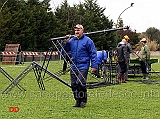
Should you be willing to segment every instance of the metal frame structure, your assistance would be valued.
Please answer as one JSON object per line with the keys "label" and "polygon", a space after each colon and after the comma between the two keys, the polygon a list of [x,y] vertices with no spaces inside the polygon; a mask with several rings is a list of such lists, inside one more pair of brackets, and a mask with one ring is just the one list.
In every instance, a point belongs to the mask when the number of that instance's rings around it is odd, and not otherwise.
{"label": "metal frame structure", "polygon": [[[0,71],[10,82],[14,81],[14,78],[9,75],[2,67],[0,67]],[[19,90],[20,89],[22,91],[26,91],[21,85],[13,83],[13,85],[17,86]]]}
{"label": "metal frame structure", "polygon": [[[64,39],[68,38],[68,36],[64,36],[64,37],[51,38],[51,42],[49,48],[47,52],[51,52],[51,55],[46,55],[42,65],[38,64],[37,62],[33,62],[23,71],[14,79],[1,69],[2,74],[6,74],[5,75],[11,82],[6,89],[2,91],[2,94],[7,94],[9,92],[16,86],[22,90],[26,91],[25,90],[25,89],[20,86],[19,83],[31,70],[35,70],[34,71],[37,81],[38,85],[41,90],[45,90],[44,81],[46,73],[47,74],[56,79],[67,86],[71,88],[71,84],[68,83],[62,79],[57,75],[51,72],[47,69],[52,55],[53,49],[54,48],[50,47],[52,43],[56,49],[57,49],[59,53],[60,51],[58,47],[59,45],[61,48],[68,57],[70,57],[69,56],[62,46],[62,44],[61,44]],[[101,85],[106,85],[113,84],[113,81],[111,79],[111,71],[107,76],[106,71],[107,73],[107,69],[106,65],[103,65],[103,76],[104,80],[102,81],[98,80],[98,82],[96,82],[88,83],[87,86],[89,88],[99,87]],[[123,27],[111,29],[104,30],[98,31],[93,32],[85,33],[86,35],[100,33],[104,33],[109,31],[113,31],[127,29],[130,27],[126,26],[128,27]],[[79,78],[78,79],[78,75],[77,78],[80,82],[82,86],[83,85]],[[61,55],[65,61],[66,60],[65,58],[61,53]],[[71,35],[72,38],[75,35]],[[72,65],[76,65],[73,63],[72,61]],[[79,71],[78,69],[77,67],[77,71]],[[72,70],[71,67],[70,70]],[[109,65],[110,67],[110,62]]]}

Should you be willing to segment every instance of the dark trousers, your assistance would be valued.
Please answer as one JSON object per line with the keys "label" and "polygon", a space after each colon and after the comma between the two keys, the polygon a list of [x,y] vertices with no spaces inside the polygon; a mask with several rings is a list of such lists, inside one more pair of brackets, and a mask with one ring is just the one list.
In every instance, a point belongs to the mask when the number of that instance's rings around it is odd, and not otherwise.
{"label": "dark trousers", "polygon": [[67,60],[64,60],[63,67],[63,72],[66,71],[67,67],[67,63],[69,62],[71,64],[70,58],[67,56],[63,57]]}
{"label": "dark trousers", "polygon": [[81,101],[86,102],[87,100],[87,90],[86,83],[88,72],[88,70],[73,71],[71,69],[71,74],[70,72],[71,78],[71,83],[72,91],[74,95],[75,100],[78,100],[79,102],[83,102]]}
{"label": "dark trousers", "polygon": [[148,73],[148,71],[147,68],[148,70],[148,65],[146,61],[140,61],[142,73]]}
{"label": "dark trousers", "polygon": [[102,65],[100,64],[99,63],[96,71],[96,75],[98,79],[99,78],[101,77],[100,72],[101,69],[102,71]]}
{"label": "dark trousers", "polygon": [[118,62],[118,63],[120,67],[120,73],[123,74],[126,72],[127,68],[127,63],[126,65],[124,60],[123,62]]}

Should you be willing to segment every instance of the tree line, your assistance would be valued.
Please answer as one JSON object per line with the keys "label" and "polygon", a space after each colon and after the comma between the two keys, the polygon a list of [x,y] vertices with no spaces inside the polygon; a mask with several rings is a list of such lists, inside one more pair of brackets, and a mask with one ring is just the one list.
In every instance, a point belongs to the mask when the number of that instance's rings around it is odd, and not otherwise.
{"label": "tree line", "polygon": [[[3,51],[5,47],[5,44],[14,44],[19,43],[23,51],[45,51],[49,48],[51,43],[50,39],[56,37],[64,36],[68,34],[74,34],[73,27],[79,23],[83,25],[85,29],[85,32],[89,32],[96,31],[113,28],[114,25],[113,20],[105,16],[104,12],[105,8],[99,6],[96,0],[86,0],[82,3],[75,4],[72,6],[69,5],[67,0],[65,0],[58,6],[53,10],[51,9],[50,4],[50,0],[8,0],[4,6],[5,0],[1,0],[0,3],[1,8],[0,17],[0,51]],[[131,42],[133,46],[139,42],[139,34],[129,29],[130,30],[113,31],[104,33],[96,34],[92,34],[88,36],[95,42],[96,47],[100,48],[102,47],[107,50],[112,47],[115,48],[118,42],[122,39],[123,35],[129,35]]]}

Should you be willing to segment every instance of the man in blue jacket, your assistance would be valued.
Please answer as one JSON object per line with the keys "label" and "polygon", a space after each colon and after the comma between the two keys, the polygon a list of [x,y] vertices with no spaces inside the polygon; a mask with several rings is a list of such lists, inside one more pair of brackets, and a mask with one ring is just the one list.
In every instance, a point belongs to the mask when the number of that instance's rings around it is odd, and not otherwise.
{"label": "man in blue jacket", "polygon": [[97,68],[97,56],[96,52],[97,52],[93,41],[88,37],[84,34],[84,29],[82,25],[78,24],[74,27],[75,32],[75,36],[74,37],[70,39],[69,38],[65,41],[67,42],[65,48],[66,51],[71,51],[72,58],[70,59],[72,60],[70,76],[71,76],[71,85],[73,94],[76,101],[76,104],[72,107],[85,107],[87,102],[87,90],[86,83],[88,72],[90,65],[91,65],[92,72],[95,72]]}
{"label": "man in blue jacket", "polygon": [[97,61],[98,67],[96,73],[97,78],[100,78],[101,77],[99,72],[100,70],[101,68],[102,70],[102,64],[107,62],[108,55],[107,54],[105,50],[100,50],[102,51],[97,51]]}

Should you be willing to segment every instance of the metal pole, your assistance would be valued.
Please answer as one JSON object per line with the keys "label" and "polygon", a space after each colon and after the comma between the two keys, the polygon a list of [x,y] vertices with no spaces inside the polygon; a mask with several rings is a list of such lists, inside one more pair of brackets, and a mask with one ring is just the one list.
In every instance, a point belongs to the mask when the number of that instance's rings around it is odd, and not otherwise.
{"label": "metal pole", "polygon": [[118,22],[120,18],[120,17],[124,12],[125,11],[133,6],[134,3],[131,3],[131,5],[122,11],[119,16],[117,20],[116,28],[117,26],[118,28]]}
{"label": "metal pole", "polygon": [[[103,33],[111,31],[121,30],[125,29],[129,29],[129,27],[127,25],[126,27],[122,27],[109,29],[105,30],[95,31],[93,32],[83,33],[87,35],[99,33]],[[52,41],[63,39],[66,39],[70,36],[67,35],[65,36],[53,38],[51,38],[51,42]],[[71,37],[74,37],[76,35],[71,35]]]}
{"label": "metal pole", "polygon": [[[116,25],[116,29],[119,25],[118,26],[118,22],[120,18],[120,17],[124,12],[125,11],[131,7],[132,7],[134,3],[131,3],[131,5],[122,11],[118,17]],[[117,44],[117,38],[116,40],[116,46]]]}

